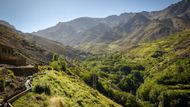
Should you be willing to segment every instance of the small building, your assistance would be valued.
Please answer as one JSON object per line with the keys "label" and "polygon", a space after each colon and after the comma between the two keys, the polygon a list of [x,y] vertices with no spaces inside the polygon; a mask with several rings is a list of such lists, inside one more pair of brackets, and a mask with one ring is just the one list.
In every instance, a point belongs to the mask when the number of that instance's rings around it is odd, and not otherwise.
{"label": "small building", "polygon": [[6,64],[11,65],[22,66],[26,65],[26,59],[15,52],[13,48],[0,44],[0,64]]}

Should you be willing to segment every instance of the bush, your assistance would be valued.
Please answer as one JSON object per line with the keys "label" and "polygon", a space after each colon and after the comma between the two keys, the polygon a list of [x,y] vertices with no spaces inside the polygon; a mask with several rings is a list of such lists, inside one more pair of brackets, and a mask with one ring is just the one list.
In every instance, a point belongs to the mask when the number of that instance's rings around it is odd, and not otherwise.
{"label": "bush", "polygon": [[92,81],[93,76],[92,78],[93,74],[92,72],[83,72],[85,73],[81,73],[81,75],[80,75],[83,81],[84,79],[85,83],[86,83],[90,86],[94,85],[93,84],[93,79]]}
{"label": "bush", "polygon": [[154,58],[162,57],[164,53],[163,51],[155,51],[153,55],[150,56]]}
{"label": "bush", "polygon": [[149,93],[153,84],[149,83],[145,83],[143,84],[138,88],[137,93],[137,97],[142,100],[145,101],[149,101]]}
{"label": "bush", "polygon": [[36,85],[34,88],[34,92],[39,94],[44,93],[47,95],[51,95],[51,91],[48,85],[46,84],[44,85]]}
{"label": "bush", "polygon": [[57,60],[59,61],[54,61],[50,63],[50,65],[54,70],[59,71],[66,71],[66,63],[63,61]]}
{"label": "bush", "polygon": [[132,67],[126,66],[122,66],[119,70],[125,74],[126,75],[130,73],[132,69],[130,68]]}
{"label": "bush", "polygon": [[135,84],[133,79],[129,77],[126,77],[122,79],[118,85],[122,90],[127,92],[134,91],[135,91]]}
{"label": "bush", "polygon": [[110,72],[110,70],[109,66],[102,66],[101,68],[100,66],[100,70],[104,72]]}
{"label": "bush", "polygon": [[54,61],[50,63],[50,65],[54,70],[59,71],[61,70],[61,66],[59,62],[60,61]]}
{"label": "bush", "polygon": [[118,87],[124,91],[129,92],[133,92],[131,93],[135,94],[137,89],[143,81],[143,77],[140,72],[136,71],[137,72],[133,72],[133,73],[128,75],[122,79],[121,80],[118,85]]}
{"label": "bush", "polygon": [[8,70],[8,71],[8,75],[13,78],[17,78],[16,77],[13,72],[14,71]]}
{"label": "bush", "polygon": [[5,86],[5,79],[0,77],[0,92],[4,92]]}

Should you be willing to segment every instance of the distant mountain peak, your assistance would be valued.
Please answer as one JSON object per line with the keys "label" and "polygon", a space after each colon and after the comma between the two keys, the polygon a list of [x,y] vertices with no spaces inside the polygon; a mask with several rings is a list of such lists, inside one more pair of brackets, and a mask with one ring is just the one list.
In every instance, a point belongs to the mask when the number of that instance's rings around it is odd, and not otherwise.
{"label": "distant mountain peak", "polygon": [[138,19],[149,20],[148,17],[147,17],[141,13],[136,13],[133,18],[134,19]]}

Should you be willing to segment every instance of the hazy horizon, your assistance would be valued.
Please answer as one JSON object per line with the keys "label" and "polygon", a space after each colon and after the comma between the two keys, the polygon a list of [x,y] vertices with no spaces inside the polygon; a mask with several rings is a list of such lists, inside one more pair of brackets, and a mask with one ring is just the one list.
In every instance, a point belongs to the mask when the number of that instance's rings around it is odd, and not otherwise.
{"label": "hazy horizon", "polygon": [[84,0],[76,0],[78,1],[70,0],[40,0],[42,1],[35,0],[29,0],[31,1],[23,0],[18,0],[14,1],[8,0],[1,0],[0,3],[0,20],[3,20],[8,22],[13,25],[19,30],[23,31],[24,32],[32,32],[47,28],[56,24],[59,22],[64,22],[72,20],[76,18],[83,17],[92,17],[101,18],[106,17],[110,15],[120,15],[121,13],[130,12],[152,11],[160,10],[165,8],[174,3],[181,1],[182,0],[127,0],[106,0],[102,1],[98,0],[90,0],[92,1]]}

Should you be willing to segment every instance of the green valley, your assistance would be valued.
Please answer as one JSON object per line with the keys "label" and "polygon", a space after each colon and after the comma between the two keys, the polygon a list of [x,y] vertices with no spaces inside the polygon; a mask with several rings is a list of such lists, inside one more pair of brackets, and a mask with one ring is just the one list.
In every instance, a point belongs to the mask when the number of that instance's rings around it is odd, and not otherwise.
{"label": "green valley", "polygon": [[[84,106],[91,106],[87,104],[93,104],[99,106],[119,106],[114,103],[101,95],[101,93],[118,103],[122,105],[127,107],[156,106],[163,106],[172,107],[181,105],[188,106],[189,102],[190,88],[190,72],[190,46],[189,42],[190,38],[190,30],[186,30],[182,32],[176,33],[165,38],[160,39],[149,43],[143,43],[137,46],[134,49],[126,50],[120,53],[115,53],[96,55],[91,56],[82,60],[72,61],[73,66],[71,66],[65,61],[64,57],[56,58],[56,54],[54,57],[54,61],[49,66],[58,71],[46,70],[47,74],[41,76],[37,76],[33,82],[34,86],[33,91],[22,97],[13,104],[16,106],[22,106],[18,103],[23,102],[30,103],[27,101],[27,97],[31,96],[35,103],[30,104],[49,104],[48,101],[55,97],[59,99],[57,103],[63,103],[64,106],[78,106],[75,104],[84,104]],[[99,92],[96,91],[93,89],[85,85],[84,82],[93,88],[93,84],[96,84],[96,88]],[[37,103],[38,96],[39,98],[44,103]],[[97,77],[96,81],[92,80],[94,75]],[[46,92],[45,87],[49,88],[50,92]],[[40,95],[38,91],[37,86],[39,86],[39,90],[41,94]],[[46,95],[48,93],[51,95]]]}
{"label": "green valley", "polygon": [[86,0],[31,0],[27,1],[23,0],[5,0],[0,2],[0,97],[0,107],[190,107],[190,0],[110,0],[96,0],[90,1]]}

